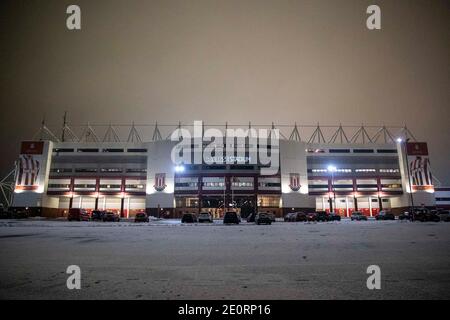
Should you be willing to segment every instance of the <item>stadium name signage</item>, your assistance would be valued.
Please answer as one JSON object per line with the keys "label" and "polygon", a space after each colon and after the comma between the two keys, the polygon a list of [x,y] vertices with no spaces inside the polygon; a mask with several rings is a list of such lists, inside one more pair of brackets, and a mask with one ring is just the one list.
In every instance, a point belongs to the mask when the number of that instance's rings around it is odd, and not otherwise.
{"label": "stadium name signage", "polygon": [[246,164],[251,162],[250,157],[245,157],[247,156],[242,157],[238,156],[222,156],[220,157],[215,156],[211,157],[206,157],[206,161],[209,163],[215,163],[219,164],[230,163],[236,164],[234,163]]}
{"label": "stadium name signage", "polygon": [[[171,140],[178,143],[171,149],[171,159],[174,165],[191,164],[196,164],[200,165],[204,163],[209,165],[218,164],[260,164],[260,175],[273,175],[278,173],[279,169],[279,138],[280,134],[278,129],[256,129],[252,128],[246,129],[226,129],[224,134],[219,128],[209,128],[204,131],[203,121],[194,121],[193,134],[188,130],[184,128],[177,128],[171,135]],[[248,140],[248,148],[236,148],[235,145],[245,145]],[[202,146],[206,143],[205,147],[197,148],[192,146]]]}

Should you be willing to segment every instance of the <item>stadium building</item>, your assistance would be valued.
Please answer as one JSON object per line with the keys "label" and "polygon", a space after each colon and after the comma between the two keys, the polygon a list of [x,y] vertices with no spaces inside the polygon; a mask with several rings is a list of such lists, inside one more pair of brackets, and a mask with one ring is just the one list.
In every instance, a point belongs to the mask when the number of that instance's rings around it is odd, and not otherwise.
{"label": "stadium building", "polygon": [[[161,136],[160,128],[174,130],[168,126],[155,125],[149,130],[154,134],[148,139],[142,139],[140,135],[150,127],[133,125],[124,132],[128,138],[124,141],[119,138],[123,126],[98,126],[86,125],[78,137],[65,122],[58,138],[44,123],[34,139],[22,142],[20,155],[17,164],[13,209],[26,209],[37,215],[57,217],[66,215],[69,208],[84,208],[90,211],[95,209],[115,211],[123,217],[132,217],[140,210],[159,217],[178,217],[185,212],[210,211],[217,219],[227,210],[238,210],[244,218],[251,211],[258,210],[274,212],[279,217],[291,211],[334,211],[343,216],[350,216],[355,209],[370,217],[385,209],[398,213],[412,205],[432,207],[436,205],[433,182],[426,143],[417,141],[406,127],[287,126],[268,126],[269,131],[280,129],[280,139],[277,145],[268,147],[279,152],[279,171],[269,175],[260,174],[263,165],[249,161],[249,148],[253,147],[248,139],[242,144],[235,142],[230,145],[237,152],[244,152],[244,158],[226,156],[214,164],[173,164],[170,154],[177,143]],[[191,141],[193,148],[203,150],[209,143]]]}

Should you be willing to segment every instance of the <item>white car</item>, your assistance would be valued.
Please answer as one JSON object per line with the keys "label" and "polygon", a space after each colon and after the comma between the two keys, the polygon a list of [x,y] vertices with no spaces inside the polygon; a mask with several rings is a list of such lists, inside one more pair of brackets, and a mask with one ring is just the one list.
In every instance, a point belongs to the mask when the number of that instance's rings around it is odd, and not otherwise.
{"label": "white car", "polygon": [[212,215],[208,212],[203,212],[198,215],[198,222],[200,223],[204,222],[208,222],[212,223],[213,221]]}

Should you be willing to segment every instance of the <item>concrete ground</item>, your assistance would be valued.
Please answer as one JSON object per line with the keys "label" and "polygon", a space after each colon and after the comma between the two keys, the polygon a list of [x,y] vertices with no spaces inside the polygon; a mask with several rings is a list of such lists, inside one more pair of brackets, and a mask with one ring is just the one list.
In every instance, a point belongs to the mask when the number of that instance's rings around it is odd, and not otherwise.
{"label": "concrete ground", "polygon": [[[291,223],[277,222],[269,226],[243,223],[239,225],[207,224],[183,225],[174,220],[154,221],[149,224],[51,221],[45,220],[0,220],[0,299],[446,299],[450,298],[450,223],[429,223],[394,221],[349,221],[321,223]],[[378,265],[381,269],[381,290],[368,290],[366,285],[367,275],[366,270],[369,265]],[[81,269],[81,290],[68,290],[66,268],[70,265],[78,265]]]}

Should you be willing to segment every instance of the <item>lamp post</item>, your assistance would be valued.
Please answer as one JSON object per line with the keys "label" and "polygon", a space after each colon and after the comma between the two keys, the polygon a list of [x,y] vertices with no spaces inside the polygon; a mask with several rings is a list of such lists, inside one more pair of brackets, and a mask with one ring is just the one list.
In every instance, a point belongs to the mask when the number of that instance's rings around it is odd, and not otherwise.
{"label": "lamp post", "polygon": [[[336,197],[334,185],[334,174],[337,170],[336,166],[330,165],[327,167],[327,171],[330,173],[331,177],[331,184],[333,195],[334,207],[336,207]],[[329,197],[330,205],[330,212],[333,212],[333,207],[331,199],[331,197]]]}

